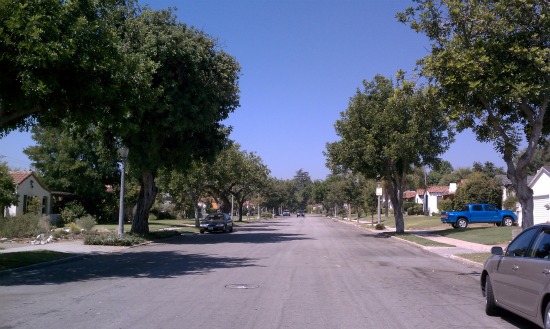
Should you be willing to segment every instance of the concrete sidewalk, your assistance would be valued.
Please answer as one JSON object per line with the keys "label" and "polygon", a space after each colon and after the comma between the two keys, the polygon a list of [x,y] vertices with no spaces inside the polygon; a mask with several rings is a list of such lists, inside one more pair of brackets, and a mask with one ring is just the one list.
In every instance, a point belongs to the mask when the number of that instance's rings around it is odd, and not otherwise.
{"label": "concrete sidewalk", "polygon": [[0,253],[6,253],[41,250],[48,250],[60,252],[79,254],[109,253],[110,253],[123,251],[131,247],[117,246],[89,245],[85,245],[82,240],[76,239],[78,240],[62,240],[44,244],[14,243],[6,242],[0,243]]}
{"label": "concrete sidewalk", "polygon": [[[491,249],[494,245],[487,245],[460,240],[436,235],[429,231],[424,230],[416,231],[409,231],[407,233],[416,235],[422,238],[449,245],[450,246],[424,246],[398,237],[392,236],[392,238],[398,239],[428,251],[447,258],[451,258],[462,262],[482,267],[483,264],[471,261],[461,257],[459,255],[475,253],[490,253]],[[395,228],[387,227],[384,231],[378,231],[373,228],[368,230],[375,232],[395,232]],[[351,224],[357,224],[357,221],[339,221],[341,222]],[[369,222],[359,221],[360,224],[372,224]],[[508,245],[506,244],[500,245],[503,249]]]}

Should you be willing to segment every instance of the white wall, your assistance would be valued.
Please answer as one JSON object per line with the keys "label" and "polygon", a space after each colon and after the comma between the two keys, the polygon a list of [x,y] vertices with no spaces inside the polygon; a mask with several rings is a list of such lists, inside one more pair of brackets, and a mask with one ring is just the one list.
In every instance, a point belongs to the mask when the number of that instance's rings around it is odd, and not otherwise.
{"label": "white wall", "polygon": [[18,216],[23,215],[24,205],[25,201],[31,198],[37,196],[42,203],[44,207],[43,212],[45,214],[51,214],[51,205],[52,201],[50,192],[39,183],[35,177],[31,175],[17,186],[18,202],[19,200],[18,206],[11,206],[7,209],[7,213],[11,216]]}
{"label": "white wall", "polygon": [[550,177],[545,170],[541,169],[541,171],[539,171],[530,185],[533,191],[534,211],[533,209],[534,220],[534,224],[544,223],[550,221],[550,210],[546,209],[546,205],[550,203]]}

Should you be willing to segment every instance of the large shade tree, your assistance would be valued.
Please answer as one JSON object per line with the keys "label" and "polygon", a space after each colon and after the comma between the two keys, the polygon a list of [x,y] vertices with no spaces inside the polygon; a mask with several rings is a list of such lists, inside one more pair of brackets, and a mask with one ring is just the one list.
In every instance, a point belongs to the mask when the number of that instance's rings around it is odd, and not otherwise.
{"label": "large shade tree", "polygon": [[22,1],[0,0],[0,138],[15,129],[27,129],[37,122],[56,126],[61,118],[69,118],[73,123],[84,125],[119,116],[129,100],[137,101],[145,82],[149,80],[151,65],[139,53],[129,57],[120,41],[118,29],[127,17],[126,13],[133,11],[137,5],[135,1],[102,0],[80,1],[36,0]]}
{"label": "large shade tree", "polygon": [[396,85],[388,78],[378,75],[371,82],[363,81],[363,90],[358,90],[349,103],[347,110],[341,113],[341,119],[335,123],[336,132],[342,139],[326,145],[327,166],[334,172],[349,170],[361,174],[368,179],[381,179],[385,181],[394,210],[396,232],[404,232],[404,224],[402,208],[404,187],[406,176],[415,167],[432,164],[440,160],[438,156],[445,152],[452,141],[452,135],[448,129],[447,119],[434,90],[430,88],[421,88],[406,80],[399,74]]}
{"label": "large shade tree", "polygon": [[243,209],[243,205],[248,199],[256,197],[262,193],[265,186],[268,186],[269,169],[263,163],[261,158],[254,153],[240,150],[240,144],[233,144],[217,156],[216,160],[211,166],[207,168],[207,187],[215,194],[224,201],[225,207],[230,208],[231,204],[230,199],[232,195],[238,208],[239,216],[239,221],[242,221]]}
{"label": "large shade tree", "polygon": [[50,190],[71,193],[82,203],[88,213],[102,219],[108,218],[112,214],[117,205],[117,195],[108,191],[108,186],[120,186],[120,176],[117,161],[116,151],[113,144],[114,140],[113,135],[100,134],[98,130],[91,128],[87,130],[72,130],[71,125],[64,121],[60,127],[50,127],[34,126],[32,138],[38,144],[27,148],[23,151],[31,160],[33,166],[45,184]]}
{"label": "large shade tree", "polygon": [[234,58],[219,48],[215,40],[200,31],[178,22],[172,11],[168,10],[155,11],[147,9],[141,11],[132,19],[127,21],[122,32],[127,51],[132,54],[145,54],[155,65],[149,88],[140,98],[141,102],[128,109],[118,127],[122,143],[129,148],[130,173],[140,180],[140,193],[133,213],[132,232],[142,234],[148,233],[148,214],[157,194],[155,179],[160,168],[167,170],[178,169],[184,171],[194,161],[213,158],[227,142],[228,130],[221,122],[239,106],[238,85],[238,76],[240,68]]}
{"label": "large shade tree", "polygon": [[[526,228],[533,225],[533,192],[528,186],[527,178],[529,166],[544,135],[550,133],[550,117],[547,112],[550,95],[550,0],[495,0],[473,1],[445,0],[414,0],[417,6],[397,15],[400,21],[409,22],[412,28],[423,33],[432,41],[431,54],[420,61],[422,72],[425,76],[436,80],[440,87],[446,103],[451,109],[450,117],[456,121],[459,131],[471,127],[480,142],[493,142],[496,150],[500,153],[507,166],[507,176],[511,180],[522,208],[522,226]],[[526,141],[527,147],[519,153],[522,141]]]}
{"label": "large shade tree", "polygon": [[6,162],[0,162],[0,217],[3,217],[5,208],[13,205],[17,205],[18,199],[16,192],[16,186],[12,178],[9,174],[9,169]]}

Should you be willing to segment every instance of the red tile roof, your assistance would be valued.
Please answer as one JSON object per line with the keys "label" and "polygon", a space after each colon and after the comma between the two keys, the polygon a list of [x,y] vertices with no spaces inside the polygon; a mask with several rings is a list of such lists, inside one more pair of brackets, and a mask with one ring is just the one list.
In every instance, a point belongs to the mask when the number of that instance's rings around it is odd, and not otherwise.
{"label": "red tile roof", "polygon": [[9,174],[12,178],[15,184],[19,185],[20,184],[26,179],[30,176],[32,175],[32,171],[10,171]]}
{"label": "red tile roof", "polygon": [[428,192],[433,193],[438,193],[449,194],[449,187],[447,186],[429,186],[428,188]]}
{"label": "red tile roof", "polygon": [[408,199],[416,197],[416,192],[414,191],[405,191],[403,194],[403,198]]}

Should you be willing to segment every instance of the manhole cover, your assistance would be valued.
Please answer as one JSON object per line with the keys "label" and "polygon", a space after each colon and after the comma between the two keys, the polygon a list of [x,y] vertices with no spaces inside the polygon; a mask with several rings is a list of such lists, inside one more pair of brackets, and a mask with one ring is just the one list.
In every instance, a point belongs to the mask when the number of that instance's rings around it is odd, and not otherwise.
{"label": "manhole cover", "polygon": [[225,286],[226,288],[235,289],[254,289],[259,288],[259,285],[249,284],[230,284]]}

